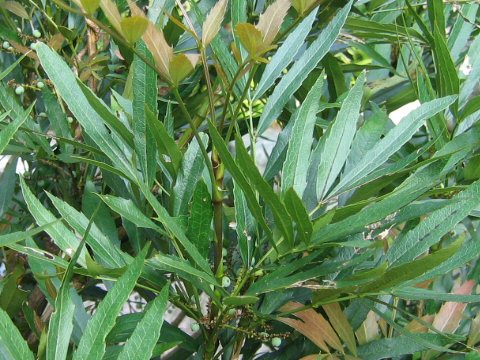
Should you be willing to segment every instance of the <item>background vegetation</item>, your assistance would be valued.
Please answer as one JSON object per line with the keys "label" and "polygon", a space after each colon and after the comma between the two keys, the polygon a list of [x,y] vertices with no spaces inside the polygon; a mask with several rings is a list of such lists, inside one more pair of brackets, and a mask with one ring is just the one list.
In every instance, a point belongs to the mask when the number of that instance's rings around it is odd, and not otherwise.
{"label": "background vegetation", "polygon": [[[59,0],[0,1],[0,150],[5,165],[0,177],[0,255],[2,275],[0,282],[0,358],[5,359],[228,359],[479,359],[480,321],[478,310],[480,183],[480,98],[476,95],[480,73],[479,3],[470,1],[224,0],[131,2],[120,0],[79,0],[69,3]],[[395,124],[388,115],[413,101],[417,108]],[[178,309],[179,316],[166,319],[166,307]],[[190,329],[178,328],[184,315]]]}

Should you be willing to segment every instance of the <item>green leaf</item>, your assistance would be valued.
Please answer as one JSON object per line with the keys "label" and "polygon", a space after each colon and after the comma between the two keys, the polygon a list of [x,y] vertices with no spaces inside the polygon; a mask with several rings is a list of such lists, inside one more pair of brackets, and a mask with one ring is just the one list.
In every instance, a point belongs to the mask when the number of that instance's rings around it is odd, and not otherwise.
{"label": "green leaf", "polygon": [[[372,341],[358,348],[358,356],[362,359],[377,360],[394,357],[399,357],[403,355],[413,354],[419,352],[430,349],[430,347],[426,344],[417,342],[410,337],[402,336],[398,336],[391,338],[386,338]],[[449,339],[437,334],[422,334],[416,333],[415,337],[420,338],[431,343],[433,343],[439,346],[445,346],[452,342]]]}
{"label": "green leaf", "polygon": [[[187,261],[183,260],[176,256],[170,255],[156,254],[154,257],[148,260],[148,264],[154,268],[174,273],[181,277],[185,276],[185,274],[192,276],[197,279],[197,282],[203,283],[204,281],[203,286],[208,285],[212,285],[219,286],[217,280],[209,273],[196,269],[190,265]],[[201,284],[196,284],[196,286],[200,286]]]}
{"label": "green leaf", "polygon": [[252,240],[252,236],[255,231],[255,220],[247,205],[247,201],[243,191],[237,184],[237,183],[234,179],[234,187],[233,191],[234,199],[235,215],[237,239],[243,263],[249,267],[251,266],[251,261],[254,249],[254,243]]}
{"label": "green leaf", "polygon": [[98,306],[95,313],[88,323],[78,347],[73,356],[73,360],[89,359],[90,360],[101,360],[105,352],[105,339],[108,334],[115,324],[116,319],[121,309],[135,286],[138,279],[141,273],[148,247],[145,247],[141,252],[129,266],[125,273],[119,278],[115,285],[107,294],[103,300]]}
{"label": "green leaf", "polygon": [[193,262],[208,275],[212,274],[209,263],[205,260],[198,250],[190,241],[186,236],[184,231],[176,219],[170,216],[167,211],[150,191],[150,189],[143,186],[139,187],[149,204],[150,204],[157,215],[158,219],[163,225],[167,231],[171,233],[174,238],[178,239],[180,243],[188,254]]}
{"label": "green leaf", "polygon": [[415,278],[423,274],[437,266],[452,256],[462,245],[462,240],[458,240],[449,246],[419,259],[408,262],[395,267],[389,268],[383,276],[365,285],[360,287],[359,291],[365,293],[391,289],[392,287],[400,285],[407,281]]}
{"label": "green leaf", "polygon": [[325,150],[320,159],[316,185],[317,199],[324,199],[343,167],[347,158],[356,130],[361,104],[363,93],[363,87],[365,80],[365,73],[363,72],[357,79],[355,84],[343,102],[335,120],[324,136],[326,136],[324,147]]}
{"label": "green leaf", "polygon": [[390,264],[403,264],[410,261],[419,256],[440,240],[442,236],[453,229],[455,225],[469,215],[471,211],[477,207],[480,202],[480,181],[477,181],[461,192],[452,198],[453,203],[448,205],[433,212],[417,226],[410,231],[401,233],[394,242],[387,253],[387,258]]}
{"label": "green leaf", "polygon": [[245,170],[242,171],[231,155],[223,139],[218,132],[215,127],[211,122],[208,122],[210,136],[212,141],[220,156],[227,170],[229,171],[236,183],[241,189],[248,205],[253,215],[270,238],[272,237],[272,233],[263,216],[262,211],[252,187],[247,179]]}
{"label": "green leaf", "polygon": [[15,69],[17,65],[19,65],[21,61],[25,58],[26,54],[25,54],[21,56],[14,62],[14,63],[7,67],[4,71],[0,72],[0,81],[4,79],[7,76]]}
{"label": "green leaf", "polygon": [[200,180],[196,186],[193,195],[189,218],[188,219],[188,225],[187,236],[197,248],[202,255],[207,259],[208,259],[212,242],[212,234],[211,227],[213,215],[213,211],[210,193],[204,181]]}
{"label": "green leaf", "polygon": [[259,99],[273,84],[277,78],[281,75],[283,70],[290,64],[297,55],[312,27],[312,25],[315,20],[318,9],[315,9],[298,25],[296,29],[289,34],[281,46],[275,52],[263,72],[254,94],[253,95],[253,99]]}
{"label": "green leaf", "polygon": [[318,36],[317,38],[294,64],[289,71],[275,88],[266,105],[260,119],[257,131],[260,136],[270,125],[273,121],[282,111],[283,107],[290,98],[320,61],[330,48],[335,41],[346,19],[352,5],[352,1],[349,1],[347,5],[339,11],[337,15],[333,19]]}
{"label": "green leaf", "polygon": [[320,96],[323,84],[324,73],[322,73],[310,90],[302,105],[296,111],[290,120],[294,123],[283,168],[282,177],[282,189],[284,193],[292,187],[301,199],[307,183],[307,174],[309,163],[306,159],[310,156],[312,144],[314,139],[313,134],[316,118],[320,103]]}
{"label": "green leaf", "polygon": [[94,223],[90,228],[90,232],[86,235],[86,231],[89,226],[89,221],[86,216],[65,202],[47,192],[47,194],[54,206],[62,217],[76,232],[82,236],[86,236],[87,243],[93,251],[97,260],[106,265],[113,268],[117,268],[125,266],[127,263],[123,252],[112,244],[108,238],[101,232]]}
{"label": "green leaf", "polygon": [[[173,189],[175,196],[173,199],[173,215],[176,216],[186,214],[190,200],[193,194],[197,182],[201,176],[205,166],[205,162],[201,152],[200,147],[196,139],[193,139],[183,157],[182,164]],[[208,137],[205,133],[200,133],[200,138],[205,145],[208,143]]]}
{"label": "green leaf", "polygon": [[147,126],[149,130],[152,134],[154,139],[157,146],[157,150],[163,163],[168,167],[172,166],[174,168],[171,169],[172,175],[176,174],[179,168],[182,161],[183,155],[178,146],[174,140],[169,134],[164,123],[160,122],[154,114],[146,108],[147,118]]}
{"label": "green leaf", "polygon": [[203,24],[202,31],[202,43],[204,47],[207,47],[219,31],[226,12],[227,0],[220,0],[215,4],[210,12],[207,16]]}
{"label": "green leaf", "polygon": [[0,235],[0,247],[4,246],[8,247],[13,244],[23,241],[40,233],[44,231],[51,226],[61,221],[60,219],[57,219],[51,223],[46,224],[30,230],[24,231],[19,231],[11,233]]}
{"label": "green leaf", "polygon": [[0,176],[0,218],[3,218],[3,216],[10,206],[10,203],[13,197],[15,189],[16,181],[16,167],[18,158],[12,156],[5,165],[3,170]]}
{"label": "green leaf", "polygon": [[[31,214],[39,226],[43,226],[48,224],[52,224],[45,231],[47,232],[58,247],[68,254],[73,254],[77,248],[80,242],[76,236],[61,222],[56,222],[56,218],[51,212],[47,210],[32,192],[26,184],[24,179],[20,177],[20,182],[24,199]],[[85,261],[84,250],[82,256],[79,257],[79,262],[84,268],[86,264]]]}
{"label": "green leaf", "polygon": [[78,247],[72,257],[65,272],[60,288],[55,301],[54,311],[49,322],[48,334],[46,348],[46,356],[47,360],[62,360],[66,359],[71,336],[73,329],[73,321],[75,309],[75,305],[72,301],[70,283],[73,273],[74,267],[85,245],[87,236],[91,228],[96,212],[95,211],[89,221],[84,235]]}
{"label": "green leaf", "polygon": [[419,169],[411,175],[390,194],[376,203],[369,206],[368,211],[361,211],[345,219],[326,226],[321,222],[318,226],[315,222],[311,241],[314,243],[321,243],[335,240],[339,241],[349,235],[364,231],[369,231],[367,225],[382,220],[399,209],[407,205],[431,188],[435,186],[440,180],[441,176],[446,170],[446,160],[441,161],[439,160]]}
{"label": "green leaf", "polygon": [[423,124],[428,119],[446,108],[454,102],[457,97],[449,96],[449,97],[433,100],[423,104],[408,115],[396,126],[388,132],[384,138],[371,148],[364,155],[342,178],[339,183],[332,191],[332,196],[354,186],[365,177],[383,164],[408,141]]}
{"label": "green leaf", "polygon": [[292,187],[286,193],[284,199],[285,205],[289,214],[290,214],[297,225],[297,234],[304,243],[308,245],[313,229],[312,224],[310,220],[306,209],[300,198]]}
{"label": "green leaf", "polygon": [[115,212],[136,225],[136,226],[144,228],[148,228],[158,230],[159,228],[156,224],[139,210],[133,202],[133,201],[129,199],[125,199],[109,195],[98,195],[105,203],[109,207]]}
{"label": "green leaf", "polygon": [[133,44],[139,40],[145,32],[149,24],[148,19],[144,17],[140,16],[130,16],[132,17],[123,18],[120,23],[121,30],[124,37],[129,44]]}
{"label": "green leaf", "polygon": [[103,120],[108,127],[113,131],[115,131],[129,147],[134,148],[134,138],[131,130],[126,127],[115,115],[109,107],[99,98],[96,95],[91,89],[79,80],[77,78],[77,83],[83,93],[88,101],[90,105]]}
{"label": "green leaf", "polygon": [[[157,112],[157,79],[156,72],[151,68],[139,57],[135,55],[133,65],[133,123],[135,148],[146,184],[151,187],[155,179],[156,167],[156,150],[154,137],[152,131],[147,127],[148,123],[146,109],[151,110],[155,119]],[[146,47],[144,42],[140,41],[137,45],[137,51],[151,61],[153,61],[153,57]]]}
{"label": "green leaf", "polygon": [[8,314],[4,310],[0,308],[0,354],[2,354],[2,358],[6,360],[20,360],[18,359],[27,360],[33,360],[34,357],[28,346],[26,342],[23,338],[16,326],[11,320]]}
{"label": "green leaf", "polygon": [[[24,122],[28,119],[31,112],[35,105],[35,100],[24,113],[16,119],[7,125],[0,133],[0,154],[2,154],[9,143],[17,131]],[[0,115],[0,121],[4,119],[9,114],[9,110],[7,113]]]}
{"label": "green leaf", "polygon": [[271,207],[276,223],[280,231],[289,245],[293,246],[294,241],[293,236],[293,228],[291,220],[284,205],[281,201],[279,197],[268,183],[264,180],[255,164],[247,152],[240,137],[236,136],[236,143],[237,161],[242,168],[250,182],[262,197],[266,203]]}
{"label": "green leaf", "polygon": [[141,360],[148,360],[151,358],[153,350],[159,338],[163,322],[163,318],[168,304],[168,296],[169,284],[167,284],[149,305],[142,319],[138,324],[130,337],[126,342],[120,354],[117,359],[120,360],[136,359]]}
{"label": "green leaf", "polygon": [[403,299],[410,300],[424,300],[447,301],[453,302],[472,303],[476,303],[480,302],[480,295],[466,295],[451,293],[443,293],[433,290],[426,289],[413,287],[405,287],[393,290],[393,295]]}
{"label": "green leaf", "polygon": [[45,71],[68,106],[87,134],[93,141],[110,159],[115,165],[127,175],[134,179],[136,178],[136,173],[133,169],[123,150],[118,147],[105,127],[105,121],[94,109],[89,103],[88,100],[78,85],[74,75],[62,58],[43,43],[39,43],[37,47],[37,53],[41,63]]}

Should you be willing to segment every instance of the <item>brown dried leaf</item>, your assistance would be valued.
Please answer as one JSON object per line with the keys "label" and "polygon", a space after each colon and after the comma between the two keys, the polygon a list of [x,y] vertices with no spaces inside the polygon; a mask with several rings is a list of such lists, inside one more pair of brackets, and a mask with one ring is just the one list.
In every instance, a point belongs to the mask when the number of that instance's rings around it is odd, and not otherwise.
{"label": "brown dried leaf", "polygon": [[[428,328],[426,326],[414,319],[409,323],[406,325],[405,329],[413,333],[426,333],[428,332]],[[426,315],[420,318],[423,321],[427,323],[432,324],[432,323],[434,319],[434,315]]]}
{"label": "brown dried leaf", "polygon": [[150,22],[147,29],[142,37],[147,47],[152,54],[158,69],[160,73],[164,78],[165,80],[170,81],[172,80],[170,74],[170,64],[173,58],[173,50],[166,41],[162,31],[159,30]]}
{"label": "brown dried leaf", "polygon": [[[462,316],[467,304],[466,303],[452,302],[447,302],[443,304],[439,311],[436,315],[432,325],[438,330],[442,332],[454,333],[458,326],[462,318]],[[453,292],[454,294],[465,295],[470,294],[475,283],[473,280],[468,280]]]}
{"label": "brown dried leaf", "polygon": [[202,34],[202,42],[204,47],[207,47],[211,41],[212,41],[219,31],[226,11],[227,0],[219,0],[207,16],[205,22],[203,23]]}
{"label": "brown dried leaf", "polygon": [[345,343],[352,354],[356,355],[356,343],[354,333],[352,328],[349,322],[338,303],[334,303],[323,305],[322,307],[327,315],[330,322],[335,330],[339,336]]}
{"label": "brown dried leaf", "polygon": [[365,320],[360,327],[356,330],[355,334],[357,338],[359,344],[362,345],[371,341],[379,337],[379,332],[380,330],[378,325],[377,318],[376,314],[371,310],[367,315]]}
{"label": "brown dried leaf", "polygon": [[[293,315],[303,321],[293,319],[281,318],[279,320],[287,324],[300,332],[315,343],[319,347],[324,350],[320,345],[327,344],[342,353],[344,353],[343,347],[341,342],[337,335],[328,321],[323,316],[312,309],[309,309],[296,312]],[[303,304],[294,302],[289,302],[282,307],[280,311],[291,311],[303,307]]]}
{"label": "brown dried leaf", "polygon": [[277,0],[266,9],[264,13],[260,16],[259,21],[256,27],[263,35],[263,45],[266,47],[272,43],[280,29],[280,27],[291,5],[289,0]]}

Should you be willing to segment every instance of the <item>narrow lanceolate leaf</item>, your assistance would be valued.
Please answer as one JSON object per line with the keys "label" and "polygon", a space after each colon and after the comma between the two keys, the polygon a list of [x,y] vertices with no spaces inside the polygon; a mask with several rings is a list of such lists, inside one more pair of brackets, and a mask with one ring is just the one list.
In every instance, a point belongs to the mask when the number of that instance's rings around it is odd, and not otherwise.
{"label": "narrow lanceolate leaf", "polygon": [[[148,129],[147,124],[146,108],[152,111],[155,117],[157,113],[157,77],[155,71],[146,64],[139,56],[135,56],[133,66],[133,118],[134,138],[135,148],[137,153],[144,178],[145,183],[151,188],[155,177],[156,167],[156,153],[155,140],[153,136],[153,132]],[[147,49],[144,42],[140,41],[137,45],[137,51],[148,59],[153,59],[152,55]]]}
{"label": "narrow lanceolate leaf", "polygon": [[114,286],[107,294],[97,308],[95,313],[89,321],[76,351],[73,356],[73,360],[81,360],[85,359],[94,360],[101,360],[105,352],[105,339],[108,334],[115,324],[116,319],[125,302],[128,298],[136,283],[141,273],[148,248],[145,247],[125,272],[118,280]]}
{"label": "narrow lanceolate leaf", "polygon": [[282,111],[283,107],[299,87],[328,51],[336,39],[346,19],[352,4],[351,0],[333,19],[318,36],[317,38],[304,53],[295,63],[275,88],[267,103],[260,119],[257,131],[261,135]]}
{"label": "narrow lanceolate leaf", "polygon": [[205,284],[218,286],[218,283],[213,275],[202,271],[193,267],[186,261],[178,257],[173,255],[169,255],[157,254],[152,258],[148,260],[148,264],[153,267],[157,269],[174,273],[181,277],[192,276],[199,282],[205,282]]}
{"label": "narrow lanceolate leaf", "polygon": [[119,248],[115,247],[107,237],[98,228],[94,223],[90,228],[89,234],[86,234],[86,230],[89,225],[89,220],[85,215],[74,208],[67,203],[48,193],[47,194],[54,206],[65,221],[78,233],[86,237],[87,243],[91,248],[97,259],[107,266],[114,268],[119,268],[126,265],[124,255]]}
{"label": "narrow lanceolate leaf", "polygon": [[316,121],[316,115],[319,108],[321,92],[324,76],[321,74],[309,92],[305,100],[289,121],[294,121],[294,123],[286,157],[283,167],[282,187],[283,193],[292,186],[301,199],[307,183],[307,174],[309,163],[306,159],[308,159],[310,155],[313,138],[313,132]]}
{"label": "narrow lanceolate leaf", "polygon": [[243,263],[249,267],[251,266],[251,260],[253,252],[253,236],[255,229],[255,220],[252,215],[252,214],[247,206],[247,202],[244,194],[234,179],[234,186],[233,193],[234,197],[235,215],[237,239]]}
{"label": "narrow lanceolate leaf", "polygon": [[70,69],[60,56],[43,43],[39,43],[37,47],[37,53],[44,69],[55,86],[57,90],[86,132],[96,144],[110,159],[121,170],[132,178],[137,177],[123,150],[116,145],[104,124],[104,121],[90,105],[87,99],[77,84],[75,77]]}
{"label": "narrow lanceolate leaf", "polygon": [[109,195],[98,195],[105,203],[109,207],[115,212],[136,225],[137,227],[148,228],[156,230],[158,229],[158,226],[150,219],[139,210],[135,205],[132,200],[116,197]]}
{"label": "narrow lanceolate leaf", "polygon": [[[29,115],[35,104],[34,101],[30,106],[25,112],[22,116],[20,116],[5,127],[0,133],[0,154],[2,154],[8,144],[22,124],[28,119]],[[10,113],[9,111],[4,114],[0,114],[0,121],[7,117]]]}
{"label": "narrow lanceolate leaf", "polygon": [[207,47],[219,31],[223,20],[225,15],[227,4],[227,0],[219,0],[215,5],[207,16],[203,24],[202,31],[202,42],[204,47]]}
{"label": "narrow lanceolate leaf", "polygon": [[13,71],[18,64],[24,59],[26,55],[25,54],[21,56],[14,62],[14,63],[7,67],[4,71],[0,72],[0,80],[2,80]]}
{"label": "narrow lanceolate leaf", "polygon": [[150,204],[157,215],[157,220],[160,221],[165,228],[172,236],[178,240],[185,250],[185,251],[189,256],[192,262],[205,272],[210,275],[212,274],[209,263],[203,257],[198,250],[187,237],[183,229],[176,219],[171,217],[165,208],[160,203],[157,198],[153,195],[148,187],[141,185],[140,188],[148,203]]}
{"label": "narrow lanceolate leaf", "polygon": [[392,287],[400,285],[423,274],[439,265],[452,256],[462,245],[462,240],[457,240],[451,245],[445,248],[440,249],[434,253],[413,261],[388,269],[384,275],[377,279],[365,285],[360,287],[359,291],[366,293],[391,289]]}
{"label": "narrow lanceolate leaf", "polygon": [[358,78],[354,86],[346,97],[338,114],[333,124],[328,130],[326,134],[325,147],[326,151],[322,154],[318,171],[316,190],[318,199],[323,199],[327,194],[330,188],[339,174],[348,156],[349,152],[356,130],[363,93],[363,87],[365,80],[365,73],[362,73]]}
{"label": "narrow lanceolate leaf", "polygon": [[0,176],[0,218],[3,218],[4,213],[6,212],[9,207],[15,191],[16,181],[17,177],[16,172],[16,167],[18,159],[17,157],[12,157],[6,163]]}
{"label": "narrow lanceolate leaf", "polygon": [[264,180],[255,164],[247,152],[241,139],[242,138],[236,137],[236,144],[237,158],[238,162],[245,172],[252,186],[257,190],[259,194],[271,208],[275,219],[276,224],[287,243],[292,246],[294,242],[293,235],[293,228],[290,216],[288,214],[285,206],[269,184]]}
{"label": "narrow lanceolate leaf", "polygon": [[207,259],[209,255],[210,251],[212,237],[211,226],[213,216],[213,212],[210,193],[204,181],[199,181],[196,186],[193,194],[188,225],[187,236],[197,248],[202,255]]}
{"label": "narrow lanceolate leaf", "polygon": [[[57,218],[49,211],[45,208],[35,195],[31,191],[26,184],[23,178],[20,178],[20,182],[23,196],[30,213],[35,219],[36,223],[40,226],[51,224],[45,231],[47,232],[58,247],[68,254],[73,253],[77,248],[79,244],[78,238],[61,222],[57,222]],[[86,265],[84,256],[84,252],[79,258],[79,262],[82,266]]]}
{"label": "narrow lanceolate leaf", "polygon": [[338,303],[333,303],[321,306],[327,315],[330,322],[335,330],[339,336],[345,343],[352,354],[356,355],[356,345],[355,336],[352,328],[347,318]]}
{"label": "narrow lanceolate leaf", "polygon": [[[193,139],[188,148],[183,158],[182,164],[174,187],[173,192],[175,195],[173,199],[174,203],[173,210],[173,215],[176,216],[186,214],[190,200],[194,192],[195,186],[201,175],[205,166],[204,159],[201,152],[200,147],[196,139]],[[200,138],[205,145],[208,142],[208,138],[206,134],[200,133]]]}
{"label": "narrow lanceolate leaf", "polygon": [[166,311],[168,300],[168,296],[169,284],[167,284],[150,304],[142,319],[138,324],[130,337],[125,344],[117,360],[127,360],[131,359],[148,360],[151,358],[153,350],[159,338],[163,322],[163,317]]}
{"label": "narrow lanceolate leaf", "polygon": [[253,215],[263,229],[271,238],[271,231],[264,218],[262,211],[252,187],[246,177],[246,173],[240,169],[236,162],[231,155],[225,143],[213,124],[209,121],[209,130],[212,141],[220,156],[226,168],[230,173],[238,186],[242,189],[244,195],[247,203]]}
{"label": "narrow lanceolate leaf", "polygon": [[294,189],[290,188],[285,194],[284,201],[288,212],[296,223],[297,225],[297,234],[302,241],[306,244],[309,242],[313,228],[306,209],[301,199]]}
{"label": "narrow lanceolate leaf", "polygon": [[388,261],[392,264],[403,264],[410,261],[419,256],[440,240],[442,236],[451,230],[458,223],[468,216],[472,210],[476,208],[480,202],[480,181],[477,181],[469,186],[469,187],[452,198],[452,203],[433,212],[415,228],[399,236],[394,242],[387,254]]}
{"label": "narrow lanceolate leaf", "polygon": [[316,17],[317,11],[319,9],[315,9],[299,24],[293,32],[291,32],[272,57],[268,64],[267,64],[253,96],[254,99],[258,99],[272,86],[276,79],[280,76],[282,72],[293,60],[304,43],[306,38],[310,31],[313,23]]}
{"label": "narrow lanceolate leaf", "polygon": [[342,178],[337,186],[332,191],[332,196],[357,185],[363,177],[365,177],[384,163],[407,142],[424,123],[428,119],[448,107],[455,101],[456,97],[450,96],[443,98],[433,100],[423,104],[408,115],[395,127],[388,132],[385,137],[368,151],[364,155]]}
{"label": "narrow lanceolate leaf", "polygon": [[75,309],[75,305],[72,300],[70,292],[75,290],[70,288],[70,281],[72,277],[74,267],[86,242],[86,236],[89,232],[93,223],[93,219],[96,213],[95,211],[87,225],[86,232],[72,257],[64,274],[60,288],[55,301],[55,310],[50,320],[49,324],[46,351],[46,360],[62,360],[66,359],[71,336],[73,329],[73,322]]}
{"label": "narrow lanceolate leaf", "polygon": [[[454,333],[458,327],[463,316],[463,313],[465,309],[467,304],[458,302],[447,302],[442,305],[439,311],[435,316],[432,326],[441,332]],[[454,294],[463,295],[469,295],[471,292],[475,284],[474,280],[469,280],[462,284],[459,288],[455,289]]]}
{"label": "narrow lanceolate leaf", "polygon": [[349,235],[365,231],[368,231],[368,225],[381,220],[408,204],[433,187],[441,180],[442,174],[445,170],[446,161],[437,161],[418,170],[404,181],[393,193],[376,203],[369,206],[368,211],[361,211],[341,221],[325,226],[321,222],[317,227],[315,223],[312,235],[312,242],[316,242],[341,241]]}
{"label": "narrow lanceolate leaf", "polygon": [[2,359],[9,360],[33,360],[34,357],[28,346],[16,326],[5,311],[0,308],[0,354],[2,355]]}
{"label": "narrow lanceolate leaf", "polygon": [[279,31],[284,19],[290,6],[290,0],[277,0],[267,8],[264,13],[260,15],[259,21],[256,26],[258,30],[262,33],[264,45],[270,45],[274,41],[275,37]]}

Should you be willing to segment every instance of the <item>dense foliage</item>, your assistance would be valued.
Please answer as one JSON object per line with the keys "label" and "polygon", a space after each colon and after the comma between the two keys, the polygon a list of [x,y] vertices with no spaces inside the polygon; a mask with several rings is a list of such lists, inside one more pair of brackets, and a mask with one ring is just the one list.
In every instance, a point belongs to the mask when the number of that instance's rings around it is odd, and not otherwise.
{"label": "dense foliage", "polygon": [[[21,0],[0,2],[0,152],[4,166],[0,176],[0,237],[2,276],[0,283],[0,359],[218,359],[477,359],[480,337],[478,281],[480,270],[480,97],[476,95],[480,77],[479,3],[466,1],[224,0],[158,0],[133,2],[129,0]],[[392,113],[408,104],[416,108],[393,123]]]}

